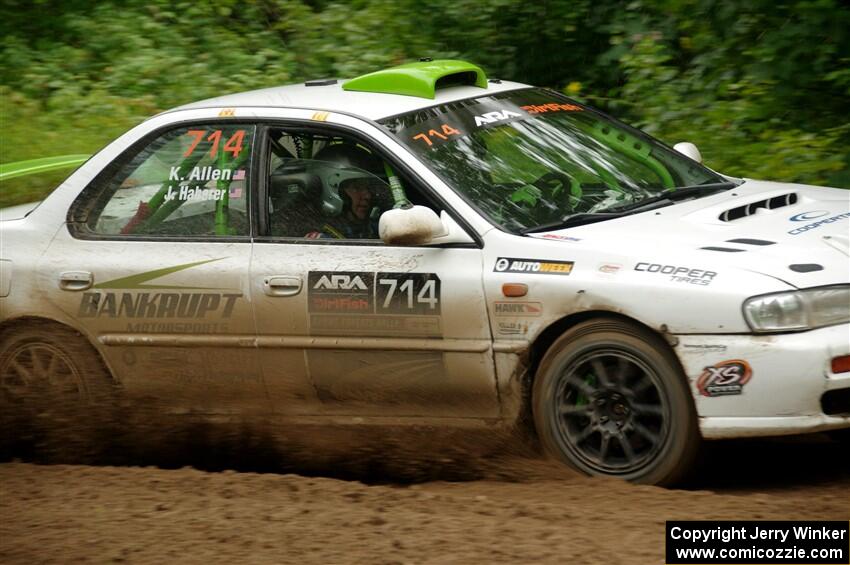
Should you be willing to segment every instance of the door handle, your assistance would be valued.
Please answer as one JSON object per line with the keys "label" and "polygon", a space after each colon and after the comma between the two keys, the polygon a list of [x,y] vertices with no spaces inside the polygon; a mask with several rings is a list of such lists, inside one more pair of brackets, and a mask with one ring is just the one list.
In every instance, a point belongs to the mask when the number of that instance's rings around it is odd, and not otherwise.
{"label": "door handle", "polygon": [[302,285],[301,277],[295,276],[288,276],[277,275],[265,277],[263,283],[265,295],[274,296],[295,296],[301,291]]}
{"label": "door handle", "polygon": [[85,271],[67,271],[61,273],[59,276],[59,288],[63,290],[72,291],[81,291],[89,289],[93,283],[93,276],[91,272]]}

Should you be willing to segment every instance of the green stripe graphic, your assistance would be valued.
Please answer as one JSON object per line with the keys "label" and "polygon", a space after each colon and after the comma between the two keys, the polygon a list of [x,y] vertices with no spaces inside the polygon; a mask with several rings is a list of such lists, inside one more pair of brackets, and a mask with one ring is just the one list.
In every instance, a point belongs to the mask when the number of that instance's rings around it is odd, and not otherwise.
{"label": "green stripe graphic", "polygon": [[10,163],[0,164],[0,182],[14,178],[42,173],[74,167],[78,166],[88,159],[89,155],[67,155],[63,156],[57,156]]}
{"label": "green stripe graphic", "polygon": [[95,285],[94,288],[101,289],[190,289],[213,290],[223,290],[222,288],[214,287],[191,286],[169,285],[148,285],[143,283],[163,276],[204,264],[219,261],[226,258],[213,259],[179,265],[155,270],[108,281]]}

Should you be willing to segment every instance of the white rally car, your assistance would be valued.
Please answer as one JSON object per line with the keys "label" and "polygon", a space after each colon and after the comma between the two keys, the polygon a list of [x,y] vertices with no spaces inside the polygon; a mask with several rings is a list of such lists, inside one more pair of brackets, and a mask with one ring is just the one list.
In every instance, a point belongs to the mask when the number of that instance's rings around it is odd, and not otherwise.
{"label": "white rally car", "polygon": [[670,483],[683,475],[702,440],[850,429],[850,191],[730,178],[703,167],[695,146],[682,143],[677,151],[599,112],[550,90],[485,77],[481,69],[465,62],[424,60],[347,80],[326,80],[225,96],[177,108],[146,120],[91,158],[40,204],[4,209],[0,226],[0,373],[4,406],[14,408],[31,397],[58,391],[94,407],[102,394],[158,399],[176,410],[240,419],[367,424],[509,427],[531,421],[547,453],[586,473],[650,483]]}

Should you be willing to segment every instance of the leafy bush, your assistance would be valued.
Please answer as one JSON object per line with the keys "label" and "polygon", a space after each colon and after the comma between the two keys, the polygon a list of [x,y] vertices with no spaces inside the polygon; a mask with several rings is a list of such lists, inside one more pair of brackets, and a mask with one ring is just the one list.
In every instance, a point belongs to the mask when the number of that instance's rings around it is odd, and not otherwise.
{"label": "leafy bush", "polygon": [[[850,9],[840,0],[722,2],[718,0],[634,0],[626,4],[609,0],[551,0],[543,4],[508,0],[434,0],[426,8],[413,0],[355,0],[348,3],[324,0],[219,0],[214,3],[127,0],[92,3],[79,0],[7,0],[0,12],[2,36],[0,163],[61,154],[94,152],[128,128],[160,110],[212,96],[329,76],[347,77],[426,56],[464,58],[481,64],[492,76],[551,86],[641,127],[671,144],[685,139],[699,144],[708,165],[727,174],[850,187]],[[39,199],[62,179],[63,173],[0,183],[0,206]]]}

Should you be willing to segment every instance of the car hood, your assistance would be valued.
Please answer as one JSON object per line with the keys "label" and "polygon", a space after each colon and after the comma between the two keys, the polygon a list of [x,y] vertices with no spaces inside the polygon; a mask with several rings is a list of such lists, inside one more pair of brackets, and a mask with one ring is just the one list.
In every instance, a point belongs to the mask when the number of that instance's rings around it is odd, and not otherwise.
{"label": "car hood", "polygon": [[771,276],[798,288],[850,282],[850,239],[847,232],[850,219],[850,190],[750,180],[732,190],[621,218],[534,235],[541,238],[584,246],[631,257],[638,261],[688,260],[725,267],[734,267]]}
{"label": "car hood", "polygon": [[18,205],[0,209],[0,221],[14,220],[23,218],[33,210],[40,204],[40,201]]}

